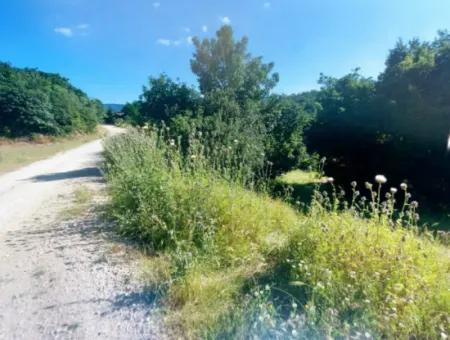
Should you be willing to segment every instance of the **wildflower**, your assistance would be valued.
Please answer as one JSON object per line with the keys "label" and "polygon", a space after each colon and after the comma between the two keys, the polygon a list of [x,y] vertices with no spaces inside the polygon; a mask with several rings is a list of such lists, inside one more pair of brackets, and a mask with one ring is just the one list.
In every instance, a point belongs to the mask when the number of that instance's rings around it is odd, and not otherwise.
{"label": "wildflower", "polygon": [[406,193],[405,196],[407,199],[411,198],[411,194],[410,193]]}
{"label": "wildflower", "polygon": [[196,154],[195,156],[194,154],[189,157],[193,160],[196,158]]}
{"label": "wildflower", "polygon": [[295,309],[297,308],[297,305],[294,301],[292,304],[292,308]]}
{"label": "wildflower", "polygon": [[368,182],[365,182],[365,185],[366,189],[371,190],[372,188],[372,184]]}
{"label": "wildflower", "polygon": [[412,200],[411,205],[413,208],[417,208],[419,204],[418,203],[417,201],[413,201]]}
{"label": "wildflower", "polygon": [[357,185],[357,182],[356,181],[352,181],[351,184],[351,185],[354,189]]}
{"label": "wildflower", "polygon": [[397,189],[393,187],[391,189],[390,187],[390,192],[394,195],[396,192],[397,194]]}
{"label": "wildflower", "polygon": [[170,146],[175,146],[175,141],[176,140],[172,139],[170,141]]}
{"label": "wildflower", "polygon": [[326,161],[326,157],[322,157],[324,158],[321,158],[320,162],[323,163],[327,162]]}
{"label": "wildflower", "polygon": [[387,178],[383,175],[376,175],[375,177],[375,181],[379,184],[383,184],[387,182]]}
{"label": "wildflower", "polygon": [[408,187],[406,183],[405,184],[404,182],[400,184],[400,188],[404,191],[406,191]]}
{"label": "wildflower", "polygon": [[391,198],[391,194],[390,193],[386,193],[385,196],[388,200],[389,199]]}
{"label": "wildflower", "polygon": [[234,139],[233,143],[234,142],[236,145],[239,141],[236,139]]}
{"label": "wildflower", "polygon": [[328,177],[327,180],[328,183],[332,184],[334,182],[334,178],[332,177]]}

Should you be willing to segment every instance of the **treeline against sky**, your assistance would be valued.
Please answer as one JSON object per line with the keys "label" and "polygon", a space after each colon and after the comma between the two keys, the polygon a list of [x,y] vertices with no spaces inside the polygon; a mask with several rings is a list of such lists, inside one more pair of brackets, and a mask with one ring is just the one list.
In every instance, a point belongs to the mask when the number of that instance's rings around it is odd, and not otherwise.
{"label": "treeline against sky", "polygon": [[[310,93],[320,105],[317,117],[307,134],[309,151],[315,151],[328,158],[326,170],[342,182],[348,182],[354,179],[367,180],[375,173],[384,173],[394,184],[406,179],[415,190],[445,204],[450,204],[450,155],[447,149],[447,141],[450,131],[450,36],[448,32],[439,32],[437,38],[431,42],[423,42],[415,39],[406,43],[401,41],[390,51],[386,61],[386,68],[376,80],[363,77],[357,70],[339,79],[324,76],[320,77],[321,91]],[[304,94],[296,97],[301,101]]]}
{"label": "treeline against sky", "polygon": [[125,119],[140,126],[146,123],[163,124],[169,128],[174,138],[181,137],[185,143],[194,130],[206,134],[215,148],[226,148],[235,143],[242,149],[245,160],[251,169],[260,168],[265,161],[271,164],[273,174],[299,167],[314,167],[319,155],[327,157],[326,172],[344,187],[352,180],[364,181],[372,178],[375,173],[384,173],[394,184],[406,179],[414,190],[440,202],[448,202],[450,195],[450,158],[446,150],[448,135],[450,131],[450,36],[448,32],[438,32],[437,38],[431,42],[423,42],[415,39],[406,43],[401,41],[389,52],[384,70],[377,79],[363,77],[357,69],[341,78],[320,76],[321,89],[289,96],[273,94],[272,90],[278,81],[278,74],[272,72],[274,65],[250,56],[247,52],[247,38],[234,43],[232,28],[226,25],[217,34],[216,38],[194,41],[196,51],[191,61],[191,67],[199,82],[199,91],[182,83],[176,82],[163,75],[151,79],[138,100],[125,106]]}
{"label": "treeline against sky", "polygon": [[70,84],[68,80],[59,75],[42,72],[35,69],[21,69],[13,67],[6,63],[0,63],[0,136],[11,137],[21,137],[33,134],[65,135],[77,132],[83,133],[92,131],[103,117],[104,109],[101,102],[97,100],[92,100],[84,93]]}

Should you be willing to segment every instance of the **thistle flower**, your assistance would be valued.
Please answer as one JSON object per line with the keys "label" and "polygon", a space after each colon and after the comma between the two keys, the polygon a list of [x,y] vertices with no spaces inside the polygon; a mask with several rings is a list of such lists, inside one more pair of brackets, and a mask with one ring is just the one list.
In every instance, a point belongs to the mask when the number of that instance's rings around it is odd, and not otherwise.
{"label": "thistle flower", "polygon": [[376,175],[375,177],[375,181],[379,184],[383,184],[387,182],[387,178],[383,175]]}
{"label": "thistle flower", "polygon": [[404,182],[400,184],[400,188],[404,191],[406,191],[408,187],[406,183],[405,184]]}

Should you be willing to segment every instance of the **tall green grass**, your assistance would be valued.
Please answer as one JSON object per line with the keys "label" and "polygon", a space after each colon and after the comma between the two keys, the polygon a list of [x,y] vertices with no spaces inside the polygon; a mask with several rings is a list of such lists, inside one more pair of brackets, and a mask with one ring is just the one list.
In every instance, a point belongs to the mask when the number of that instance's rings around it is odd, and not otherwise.
{"label": "tall green grass", "polygon": [[189,150],[181,151],[175,142],[154,131],[134,132],[110,138],[105,144],[105,167],[111,199],[111,215],[117,220],[121,234],[136,240],[150,254],[151,282],[155,289],[160,289],[167,307],[167,322],[185,338],[324,338],[328,337],[347,338],[440,338],[449,334],[450,293],[449,276],[450,261],[448,249],[426,232],[420,234],[415,225],[416,203],[412,204],[408,198],[395,210],[395,197],[408,196],[406,191],[392,192],[381,200],[383,187],[370,188],[368,203],[364,202],[357,188],[353,185],[353,201],[345,203],[330,179],[326,185],[329,190],[315,195],[310,210],[306,213],[280,199],[274,199],[262,190],[252,190],[252,178],[243,178],[240,165],[210,158],[201,143],[193,141]]}

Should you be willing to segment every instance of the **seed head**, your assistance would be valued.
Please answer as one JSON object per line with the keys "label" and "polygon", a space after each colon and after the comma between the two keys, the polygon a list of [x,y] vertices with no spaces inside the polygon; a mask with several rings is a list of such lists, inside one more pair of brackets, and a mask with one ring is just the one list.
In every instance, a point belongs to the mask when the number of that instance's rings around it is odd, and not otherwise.
{"label": "seed head", "polygon": [[411,205],[413,208],[417,208],[419,204],[418,203],[417,201],[413,201],[412,200]]}
{"label": "seed head", "polygon": [[328,183],[332,184],[334,182],[334,178],[332,177],[328,177],[327,180]]}
{"label": "seed head", "polygon": [[391,194],[393,194],[393,196],[396,192],[397,194],[397,189],[393,187],[391,188],[390,189]]}
{"label": "seed head", "polygon": [[356,189],[357,183],[356,181],[352,181],[351,184],[351,185],[354,189],[355,187]]}
{"label": "seed head", "polygon": [[408,187],[406,183],[405,184],[404,182],[400,184],[400,188],[404,191],[406,191]]}
{"label": "seed head", "polygon": [[387,178],[383,175],[376,175],[375,177],[375,181],[379,184],[383,184],[387,182]]}
{"label": "seed head", "polygon": [[373,189],[372,188],[372,184],[368,182],[365,182],[365,187],[369,190]]}

